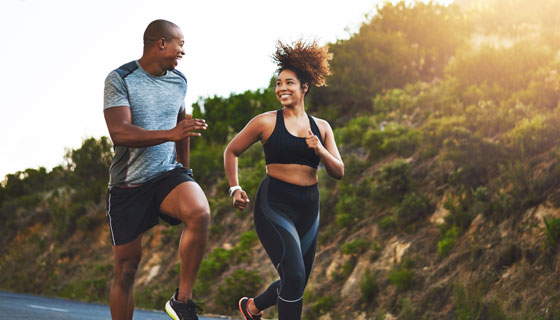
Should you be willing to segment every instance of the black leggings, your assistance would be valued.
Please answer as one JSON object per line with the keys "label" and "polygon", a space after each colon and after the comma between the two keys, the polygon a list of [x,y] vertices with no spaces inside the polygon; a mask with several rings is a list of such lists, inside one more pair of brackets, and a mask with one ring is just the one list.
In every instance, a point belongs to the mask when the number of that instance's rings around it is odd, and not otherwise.
{"label": "black leggings", "polygon": [[257,193],[254,214],[255,227],[260,240],[269,257],[279,273],[280,279],[274,282],[262,293],[253,300],[259,311],[278,304],[278,320],[297,320],[301,318],[303,299],[303,293],[313,264],[317,241],[319,218],[319,192],[317,184],[310,186],[300,186],[292,184],[267,176],[262,182]]}

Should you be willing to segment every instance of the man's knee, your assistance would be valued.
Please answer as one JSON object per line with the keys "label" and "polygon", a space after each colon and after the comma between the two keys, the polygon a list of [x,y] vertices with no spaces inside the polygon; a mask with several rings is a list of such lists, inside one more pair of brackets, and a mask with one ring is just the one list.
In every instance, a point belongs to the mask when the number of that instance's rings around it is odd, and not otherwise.
{"label": "man's knee", "polygon": [[120,259],[115,262],[115,284],[124,287],[130,287],[134,284],[135,277],[141,258],[141,254],[125,259]]}
{"label": "man's knee", "polygon": [[193,207],[186,207],[182,208],[181,216],[184,223],[188,226],[194,226],[205,229],[208,228],[211,219],[209,206],[204,205],[197,205]]}

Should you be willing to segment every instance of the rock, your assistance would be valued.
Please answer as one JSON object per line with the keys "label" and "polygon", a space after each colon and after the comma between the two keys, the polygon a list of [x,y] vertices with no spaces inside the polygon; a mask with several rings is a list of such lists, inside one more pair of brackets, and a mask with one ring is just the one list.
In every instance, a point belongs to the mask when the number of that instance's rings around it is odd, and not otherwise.
{"label": "rock", "polygon": [[538,206],[536,210],[535,210],[531,212],[530,210],[529,215],[531,215],[532,214],[534,218],[538,220],[538,224],[539,228],[545,228],[544,218],[550,219],[551,218],[560,218],[560,209],[547,207],[542,204]]}
{"label": "rock", "polygon": [[473,235],[478,229],[480,225],[484,223],[484,217],[482,214],[478,214],[473,220],[466,234],[469,235]]}
{"label": "rock", "polygon": [[386,313],[384,319],[385,320],[397,320],[397,318],[391,314],[390,313]]}
{"label": "rock", "polygon": [[356,292],[359,292],[360,283],[364,273],[369,264],[368,257],[362,257],[355,266],[353,271],[346,281],[341,291],[342,298],[348,298],[349,296],[356,295]]}
{"label": "rock", "polygon": [[372,265],[373,269],[381,270],[385,270],[387,271],[391,270],[394,265],[400,263],[402,259],[402,257],[410,246],[410,242],[399,241],[397,237],[393,237],[385,247],[381,253],[380,257],[376,260],[374,264]]}
{"label": "rock", "polygon": [[445,198],[445,195],[444,198],[438,203],[435,211],[429,219],[430,222],[435,224],[437,225],[444,224],[445,222],[445,217],[447,217],[450,213],[451,212],[443,207],[443,202]]}

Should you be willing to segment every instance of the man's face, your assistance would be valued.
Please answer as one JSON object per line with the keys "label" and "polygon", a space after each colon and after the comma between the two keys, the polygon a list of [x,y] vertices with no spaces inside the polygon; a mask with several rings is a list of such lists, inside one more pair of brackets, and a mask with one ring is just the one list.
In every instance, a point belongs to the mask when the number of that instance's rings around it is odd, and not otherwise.
{"label": "man's face", "polygon": [[172,70],[176,68],[178,64],[178,60],[182,58],[185,53],[183,49],[184,43],[184,37],[180,29],[177,28],[173,33],[173,37],[170,41],[165,41],[164,49],[161,52],[164,63],[166,70]]}

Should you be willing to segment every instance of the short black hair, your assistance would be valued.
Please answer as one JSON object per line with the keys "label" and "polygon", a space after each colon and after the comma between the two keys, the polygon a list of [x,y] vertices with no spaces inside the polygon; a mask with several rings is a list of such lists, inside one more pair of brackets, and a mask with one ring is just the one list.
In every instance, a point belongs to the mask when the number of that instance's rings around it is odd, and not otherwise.
{"label": "short black hair", "polygon": [[143,38],[144,47],[146,47],[151,43],[160,39],[163,38],[168,41],[172,41],[174,35],[174,31],[180,28],[175,24],[169,21],[161,19],[159,19],[151,22],[147,27],[144,33]]}

